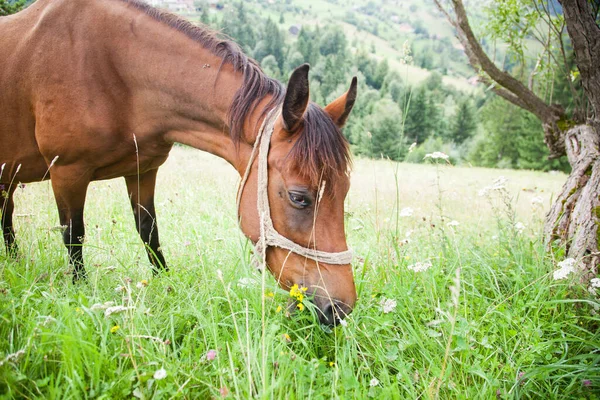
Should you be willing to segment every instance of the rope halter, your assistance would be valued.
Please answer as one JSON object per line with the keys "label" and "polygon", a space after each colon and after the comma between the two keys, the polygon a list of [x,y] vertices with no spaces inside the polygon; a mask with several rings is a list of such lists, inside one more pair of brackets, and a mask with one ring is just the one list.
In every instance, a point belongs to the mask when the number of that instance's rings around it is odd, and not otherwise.
{"label": "rope halter", "polygon": [[[353,253],[351,249],[341,252],[327,252],[301,246],[280,234],[274,227],[271,217],[268,195],[268,156],[271,138],[274,131],[274,125],[281,113],[281,108],[277,107],[269,112],[260,127],[246,170],[239,187],[237,199],[237,209],[239,214],[242,193],[253,163],[258,153],[257,207],[260,220],[260,236],[255,246],[255,256],[259,255],[262,260],[266,260],[266,250],[269,246],[282,248],[315,261],[328,264],[344,265],[352,263]],[[260,267],[260,260],[255,260]]]}

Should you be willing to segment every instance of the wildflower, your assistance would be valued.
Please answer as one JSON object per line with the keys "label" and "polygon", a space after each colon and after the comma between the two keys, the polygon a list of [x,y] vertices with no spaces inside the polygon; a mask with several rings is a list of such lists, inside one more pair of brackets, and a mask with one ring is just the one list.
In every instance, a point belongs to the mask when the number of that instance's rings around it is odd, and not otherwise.
{"label": "wildflower", "polygon": [[129,309],[128,307],[122,306],[112,306],[114,307],[110,307],[106,308],[105,313],[105,317],[109,317],[113,314],[115,314],[123,312]]}
{"label": "wildflower", "polygon": [[302,311],[306,308],[305,307],[303,303],[299,303],[298,302],[297,307],[300,311]]}
{"label": "wildflower", "polygon": [[347,321],[343,319],[341,319],[340,321],[339,319],[339,324],[343,327],[347,327],[348,325]]}
{"label": "wildflower", "polygon": [[155,372],[153,376],[155,380],[161,380],[167,377],[167,371],[163,368],[161,368]]}
{"label": "wildflower", "polygon": [[532,206],[535,206],[543,204],[544,200],[541,196],[536,196],[531,199],[531,202]]}
{"label": "wildflower", "polygon": [[77,314],[82,314],[84,313],[82,309],[79,307],[77,307],[75,311],[76,311]]}
{"label": "wildflower", "polygon": [[368,139],[372,139],[372,133],[369,131],[368,130],[366,134],[368,138]]}
{"label": "wildflower", "polygon": [[241,277],[238,281],[237,286],[243,288],[248,288],[256,285],[256,281],[254,279],[246,277],[242,278]]}
{"label": "wildflower", "polygon": [[282,335],[282,339],[289,343],[292,341],[290,336],[288,335],[290,334],[285,333]]}
{"label": "wildflower", "polygon": [[332,360],[330,363],[329,361],[329,366],[332,367],[336,366],[335,365],[335,364]]}
{"label": "wildflower", "polygon": [[589,379],[585,379],[582,381],[582,385],[585,387],[591,387],[592,385],[592,381]]}
{"label": "wildflower", "polygon": [[526,226],[521,222],[517,222],[514,227],[517,233],[522,234],[525,229]]}
{"label": "wildflower", "polygon": [[108,301],[110,302],[101,303],[97,303],[93,305],[92,305],[90,309],[93,311],[100,310],[104,310],[114,305],[114,302],[112,301]]}
{"label": "wildflower", "polygon": [[380,304],[383,313],[386,314],[394,311],[397,305],[396,301],[392,299],[382,298],[379,304]]}
{"label": "wildflower", "polygon": [[436,151],[437,152],[430,153],[425,155],[424,159],[429,159],[427,158],[436,159],[442,159],[446,161],[450,160],[449,159],[449,156],[442,152]]}
{"label": "wildflower", "polygon": [[116,325],[110,328],[110,333],[114,334],[115,333],[120,329],[120,326],[118,325]]}
{"label": "wildflower", "polygon": [[279,305],[276,310],[276,313],[279,313],[283,310],[282,309],[281,305]]}
{"label": "wildflower", "polygon": [[411,208],[410,207],[406,207],[401,210],[399,216],[402,217],[409,217],[413,215],[414,210]]}
{"label": "wildflower", "polygon": [[212,361],[216,358],[217,354],[217,351],[212,349],[206,353],[206,358],[208,361]]}
{"label": "wildflower", "polygon": [[451,227],[455,227],[461,224],[458,221],[454,220],[453,220],[449,222],[448,221],[447,226]]}
{"label": "wildflower", "polygon": [[411,270],[415,272],[423,272],[432,267],[432,263],[429,261],[425,261],[423,262],[418,262],[414,264],[407,266],[407,269]]}
{"label": "wildflower", "polygon": [[591,288],[600,288],[600,278],[593,278],[590,280]]}
{"label": "wildflower", "polygon": [[371,379],[369,384],[370,384],[371,388],[372,387],[378,386],[380,382],[379,381],[377,378],[372,378],[374,379]]}
{"label": "wildflower", "polygon": [[416,142],[413,142],[410,146],[408,150],[408,153],[410,153],[416,148],[417,144]]}
{"label": "wildflower", "polygon": [[267,293],[265,295],[266,298],[272,298],[270,299],[274,298],[274,293],[271,291],[267,291]]}
{"label": "wildflower", "polygon": [[307,288],[305,287],[300,288],[297,284],[294,284],[290,289],[290,293],[289,291],[290,297],[291,297],[297,300],[297,301],[301,303],[303,301],[305,292],[307,291]]}
{"label": "wildflower", "polygon": [[558,270],[554,271],[553,276],[553,280],[560,280],[564,279],[571,273],[575,271],[576,260],[572,258],[568,258],[557,264],[559,268]]}
{"label": "wildflower", "polygon": [[139,282],[136,285],[137,288],[140,289],[141,289],[148,286],[148,282],[147,280],[143,280]]}
{"label": "wildflower", "polygon": [[478,196],[482,197],[490,193],[488,192],[501,190],[506,188],[506,184],[508,180],[503,176],[499,176],[491,185],[485,187],[478,192]]}
{"label": "wildflower", "polygon": [[125,287],[120,285],[121,286],[118,286],[114,289],[116,293],[123,292],[125,289]]}
{"label": "wildflower", "polygon": [[223,397],[227,397],[229,393],[228,389],[224,386],[222,387],[221,387],[219,391],[222,398]]}

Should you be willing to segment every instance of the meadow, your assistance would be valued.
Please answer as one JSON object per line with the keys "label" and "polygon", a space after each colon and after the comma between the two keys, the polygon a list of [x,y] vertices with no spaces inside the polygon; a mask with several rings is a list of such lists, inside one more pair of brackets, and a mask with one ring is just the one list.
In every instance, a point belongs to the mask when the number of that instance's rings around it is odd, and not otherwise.
{"label": "meadow", "polygon": [[177,147],[158,175],[157,209],[162,245],[172,271],[154,278],[135,226],[122,179],[91,184],[86,205],[86,243],[84,253],[90,280],[85,284],[72,285],[49,182],[20,187],[16,195],[16,228],[22,256],[15,262],[0,251],[0,398],[137,398],[141,399],[200,398],[328,399],[332,398],[431,399],[506,399],[510,398],[593,399],[600,393],[600,289],[590,288],[573,274],[555,281],[553,273],[565,256],[560,249],[547,253],[541,236],[544,214],[565,179],[564,174],[457,167],[445,164],[398,164],[383,160],[355,159],[346,223],[348,242],[358,256],[353,265],[359,300],[353,313],[334,329],[320,327],[308,302],[306,310],[289,315],[285,309],[291,294],[278,288],[272,276],[251,268],[250,246],[236,225],[235,210],[236,172],[224,161],[191,149]]}

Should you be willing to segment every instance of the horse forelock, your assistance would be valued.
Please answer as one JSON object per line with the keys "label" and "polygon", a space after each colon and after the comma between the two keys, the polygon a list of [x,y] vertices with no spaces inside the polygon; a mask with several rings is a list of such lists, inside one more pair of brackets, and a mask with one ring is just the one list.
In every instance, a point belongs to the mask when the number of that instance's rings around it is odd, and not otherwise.
{"label": "horse forelock", "polygon": [[336,125],[327,113],[314,103],[309,103],[303,118],[303,129],[287,157],[291,167],[310,180],[316,188],[326,182],[325,187],[328,192],[333,193],[335,189],[334,183],[338,177],[349,172],[351,165],[351,155],[348,142],[341,132],[340,128]]}

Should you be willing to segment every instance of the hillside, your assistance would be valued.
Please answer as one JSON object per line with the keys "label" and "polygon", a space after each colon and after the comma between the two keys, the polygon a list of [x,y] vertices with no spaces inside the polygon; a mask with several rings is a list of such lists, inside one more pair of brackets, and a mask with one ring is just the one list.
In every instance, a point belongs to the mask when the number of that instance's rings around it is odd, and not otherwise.
{"label": "hillside", "polygon": [[[437,10],[431,0],[420,1],[414,0],[377,0],[373,1],[359,0],[344,1],[330,0],[309,0],[305,1],[291,0],[252,0],[244,2],[244,7],[262,17],[271,18],[293,41],[296,35],[290,32],[303,26],[321,26],[340,25],[344,31],[353,51],[361,48],[366,50],[377,60],[387,59],[391,69],[397,70],[410,84],[417,84],[425,80],[434,70],[443,74],[443,82],[461,90],[472,91],[475,86],[468,80],[474,76],[472,69],[468,66],[461,47],[453,35],[453,30]],[[178,0],[163,1],[153,0],[152,4],[173,10],[194,21],[199,21],[203,8],[207,8],[211,17],[219,19],[240,2],[230,0],[214,1],[194,1],[195,9],[177,6]],[[414,62],[409,66],[403,62],[407,43],[414,56]],[[179,4],[190,3],[185,0],[179,0]]]}

